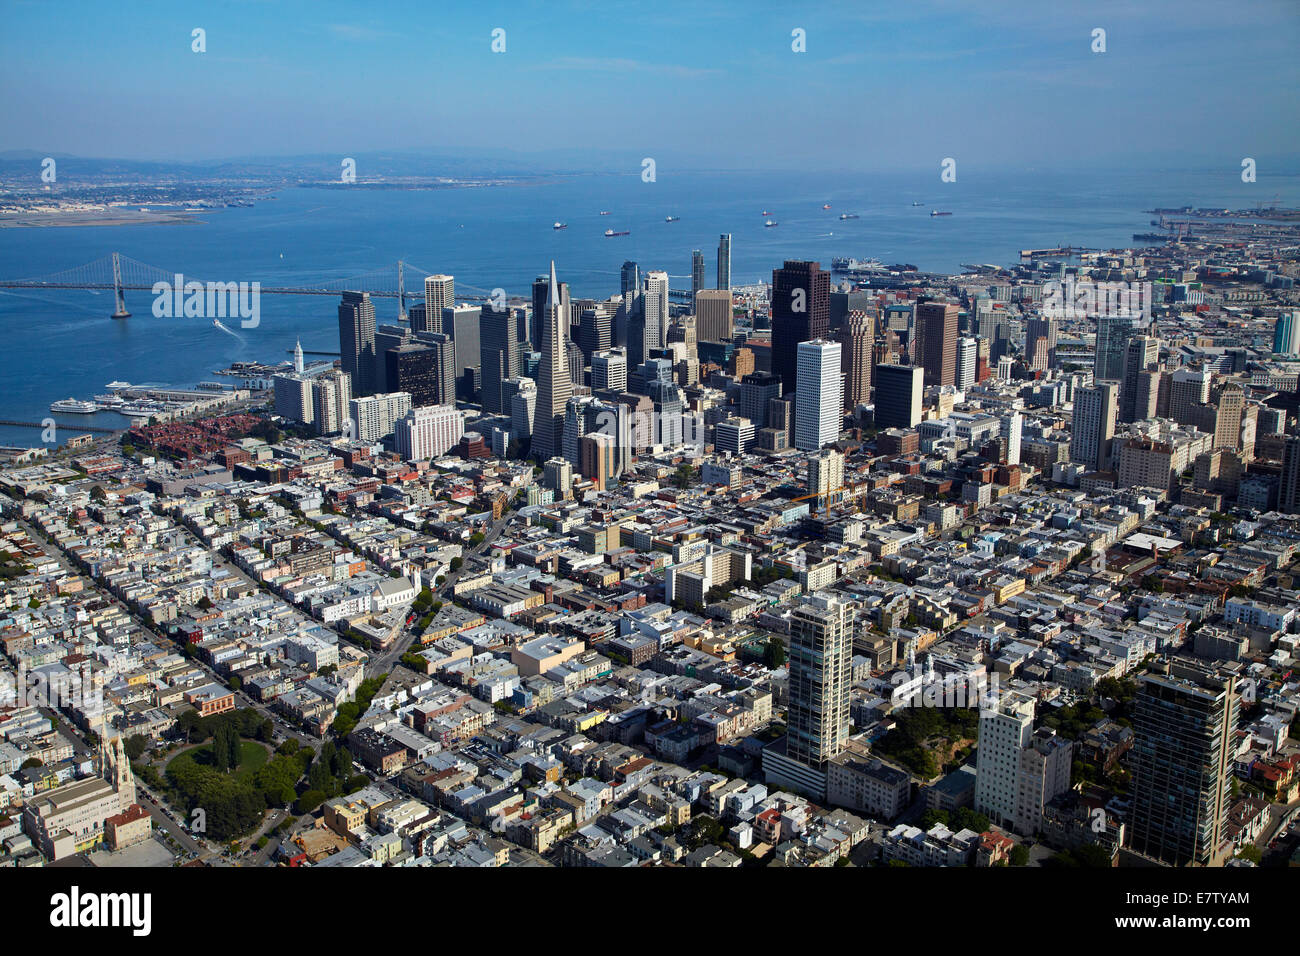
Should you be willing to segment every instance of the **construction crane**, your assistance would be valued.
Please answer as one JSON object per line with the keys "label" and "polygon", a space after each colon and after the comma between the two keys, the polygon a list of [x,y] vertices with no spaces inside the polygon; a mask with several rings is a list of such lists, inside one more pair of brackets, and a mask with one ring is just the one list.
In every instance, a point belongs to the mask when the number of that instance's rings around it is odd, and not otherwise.
{"label": "construction crane", "polygon": [[851,496],[855,496],[858,484],[854,482],[849,482],[823,493],[817,492],[789,499],[793,503],[824,497],[826,498],[822,513],[822,518],[828,518],[830,514],[832,496],[840,492],[849,491]]}

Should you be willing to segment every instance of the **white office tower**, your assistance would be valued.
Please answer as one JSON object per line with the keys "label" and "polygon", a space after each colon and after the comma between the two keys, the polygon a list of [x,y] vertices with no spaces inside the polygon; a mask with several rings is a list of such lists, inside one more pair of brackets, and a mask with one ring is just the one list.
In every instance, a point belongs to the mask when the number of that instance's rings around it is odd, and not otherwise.
{"label": "white office tower", "polygon": [[441,457],[459,442],[464,433],[465,413],[450,405],[415,407],[394,423],[395,442],[398,453],[405,461],[416,461]]}
{"label": "white office tower", "polygon": [[978,354],[978,339],[971,337],[963,337],[958,339],[956,361],[956,387],[963,392],[971,389],[975,385],[976,365]]}
{"label": "white office tower", "polygon": [[1001,382],[1006,382],[1011,380],[1012,374],[1013,360],[1008,356],[1003,356],[998,360],[997,373],[997,379]]}
{"label": "white office tower", "polygon": [[744,417],[731,416],[715,424],[715,451],[735,455],[744,454],[753,444],[755,436],[754,424]]}
{"label": "white office tower", "polygon": [[275,414],[294,421],[310,424],[314,421],[312,397],[312,384],[310,380],[296,375],[277,375],[273,377]]}
{"label": "white office tower", "polygon": [[392,392],[352,399],[350,406],[350,416],[353,428],[353,436],[358,440],[368,442],[378,441],[393,433],[396,421],[412,409],[411,395],[406,392]]}
{"label": "white office tower", "polygon": [[795,447],[800,450],[815,451],[839,439],[842,418],[842,386],[841,347],[839,343],[820,339],[799,343],[797,350],[795,421]]}
{"label": "white office tower", "polygon": [[415,331],[442,332],[442,316],[444,308],[454,308],[454,278],[449,275],[437,274],[425,278],[426,320],[427,328]]}
{"label": "white office tower", "polygon": [[1078,389],[1075,394],[1071,433],[1070,460],[1094,471],[1105,471],[1108,466],[1118,411],[1118,384],[1114,382],[1103,382],[1090,387]]}
{"label": "white office tower", "polygon": [[533,433],[538,394],[536,384],[531,378],[524,378],[520,380],[519,391],[511,397],[510,403],[511,423],[511,434],[516,439],[522,441],[531,439]]}
{"label": "white office tower", "polygon": [[646,272],[643,304],[646,326],[645,340],[648,358],[648,350],[652,348],[662,349],[666,346],[669,323],[669,278],[667,273],[663,271]]}
{"label": "white office tower", "polygon": [[975,810],[1002,826],[1016,817],[1016,802],[1021,754],[1029,745],[1033,734],[1034,703],[1033,699],[1009,693],[999,701],[997,706],[981,709],[978,728],[975,797]]}
{"label": "white office tower", "polygon": [[316,435],[331,435],[343,431],[348,418],[348,414],[352,397],[350,375],[339,369],[331,369],[311,381],[313,419]]}
{"label": "white office tower", "polygon": [[592,391],[601,391],[624,392],[627,388],[627,357],[626,350],[620,348],[595,353],[591,359]]}
{"label": "white office tower", "polygon": [[1013,411],[1000,415],[1000,435],[1005,440],[1006,452],[1005,461],[1007,465],[1019,465],[1021,458],[1021,444],[1023,425],[1023,415],[1018,411]]}

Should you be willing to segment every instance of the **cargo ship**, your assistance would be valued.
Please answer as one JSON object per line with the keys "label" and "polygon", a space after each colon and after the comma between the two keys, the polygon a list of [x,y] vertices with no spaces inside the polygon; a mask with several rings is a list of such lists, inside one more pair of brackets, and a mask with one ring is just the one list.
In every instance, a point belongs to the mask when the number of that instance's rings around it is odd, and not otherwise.
{"label": "cargo ship", "polygon": [[566,229],[568,224],[566,223],[556,221],[553,225],[553,230],[559,230]]}
{"label": "cargo ship", "polygon": [[765,221],[764,226],[765,228],[769,228],[776,227],[778,223],[769,219]]}
{"label": "cargo ship", "polygon": [[607,229],[604,234],[605,237],[613,237],[630,235],[630,230],[618,231],[611,229]]}
{"label": "cargo ship", "polygon": [[931,217],[942,216],[950,216],[953,214],[951,212],[943,211],[931,210],[930,215]]}
{"label": "cargo ship", "polygon": [[665,222],[669,223],[673,222],[678,221],[680,217],[676,216],[668,216],[665,218]]}
{"label": "cargo ship", "polygon": [[857,214],[847,213],[843,213],[838,217],[842,221],[844,220],[857,219],[861,217]]}

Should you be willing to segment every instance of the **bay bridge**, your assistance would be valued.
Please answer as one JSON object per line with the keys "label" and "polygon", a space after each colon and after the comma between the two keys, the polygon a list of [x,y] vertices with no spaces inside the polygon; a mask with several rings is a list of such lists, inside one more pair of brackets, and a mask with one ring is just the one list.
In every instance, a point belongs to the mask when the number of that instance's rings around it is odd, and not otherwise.
{"label": "bay bridge", "polygon": [[[0,289],[113,291],[115,307],[111,317],[121,319],[128,318],[125,293],[129,291],[144,291],[152,294],[156,284],[165,283],[169,289],[179,273],[153,265],[113,252],[83,265],[41,276],[13,279],[0,279]],[[417,301],[423,298],[422,280],[416,279],[419,288],[408,293],[404,279],[408,268],[416,277],[434,275],[437,271],[424,269],[404,260],[399,260],[394,268],[377,269],[344,278],[315,280],[293,277],[261,282],[260,292],[266,294],[340,296],[344,292],[368,292],[371,297],[398,298],[400,315],[405,315],[408,295]],[[457,280],[455,286],[456,302],[484,303],[500,295],[503,290],[480,288]],[[506,301],[531,303],[531,291],[526,295],[506,293]],[[670,298],[679,301],[690,301],[690,292],[670,290]],[[186,283],[195,282],[207,287],[208,281],[192,275],[183,275]]]}

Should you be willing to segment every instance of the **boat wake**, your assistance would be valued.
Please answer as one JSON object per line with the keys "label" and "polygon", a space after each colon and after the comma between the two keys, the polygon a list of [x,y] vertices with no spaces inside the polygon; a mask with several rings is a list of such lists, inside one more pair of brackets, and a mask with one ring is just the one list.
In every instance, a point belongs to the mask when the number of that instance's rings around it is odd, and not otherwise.
{"label": "boat wake", "polygon": [[242,336],[232,330],[215,318],[212,323],[215,327],[242,342],[243,341]]}

